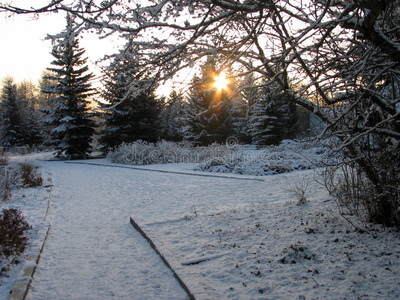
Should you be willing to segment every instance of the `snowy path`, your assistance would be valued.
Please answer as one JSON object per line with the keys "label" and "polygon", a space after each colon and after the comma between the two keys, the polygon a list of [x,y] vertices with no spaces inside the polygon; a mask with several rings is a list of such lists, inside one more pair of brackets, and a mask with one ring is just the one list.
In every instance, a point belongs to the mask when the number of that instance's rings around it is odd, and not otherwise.
{"label": "snowy path", "polygon": [[[135,203],[135,186],[128,187],[137,180],[138,174],[128,174],[119,170],[102,171],[98,167],[80,166],[55,162],[41,163],[52,171],[54,185],[50,213],[51,231],[29,294],[28,299],[161,299],[187,299],[186,294],[172,275],[149,245],[129,223],[129,218]],[[115,180],[116,184],[105,184]]]}
{"label": "snowy path", "polygon": [[[97,299],[188,299],[187,295],[172,274],[148,243],[130,223],[131,217],[140,225],[198,300],[214,299],[400,299],[400,246],[398,230],[372,225],[360,232],[338,215],[336,204],[327,193],[324,187],[312,180],[320,173],[308,170],[261,177],[195,172],[192,164],[176,164],[143,166],[111,165],[105,160],[90,160],[79,163],[42,161],[38,162],[52,178],[51,201],[48,219],[52,227],[27,299],[32,300]],[[16,198],[13,205],[21,206],[30,223],[37,227],[43,225],[42,219],[47,203],[48,189],[19,190],[21,199]],[[307,184],[307,204],[297,205],[297,197],[289,191],[294,185],[302,187]],[[359,228],[366,228],[357,218],[351,219]]]}
{"label": "snowy path", "polygon": [[[214,211],[231,207],[240,206],[243,194],[247,196],[247,202],[260,202],[266,195],[260,192],[260,186],[266,183],[258,181],[244,181],[211,177],[200,177],[121,168],[73,164],[58,162],[39,162],[42,166],[51,170],[53,178],[53,188],[49,218],[52,228],[30,291],[27,299],[182,299],[186,299],[187,295],[148,244],[128,222],[131,215],[142,224],[183,217],[205,207]],[[233,191],[241,197],[233,197]]]}

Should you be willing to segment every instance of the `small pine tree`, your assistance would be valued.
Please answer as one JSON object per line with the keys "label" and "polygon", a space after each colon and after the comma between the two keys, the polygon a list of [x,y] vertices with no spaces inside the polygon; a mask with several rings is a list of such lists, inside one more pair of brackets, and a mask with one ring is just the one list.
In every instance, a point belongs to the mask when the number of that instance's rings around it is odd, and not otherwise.
{"label": "small pine tree", "polygon": [[17,90],[12,78],[9,77],[4,80],[1,97],[1,145],[6,148],[9,148],[15,146],[21,146],[25,144],[25,136],[24,131],[25,129],[23,116],[21,107],[21,103],[17,97]]}
{"label": "small pine tree", "polygon": [[91,151],[91,143],[95,125],[88,107],[90,97],[94,95],[90,82],[93,77],[91,73],[87,74],[88,68],[86,64],[87,59],[81,58],[85,51],[79,47],[79,43],[74,30],[74,22],[69,14],[67,17],[67,25],[63,35],[64,36],[53,49],[52,54],[55,59],[52,63],[55,67],[47,69],[52,72],[46,79],[55,83],[44,86],[41,92],[54,96],[48,99],[49,105],[47,112],[50,117],[46,121],[51,127],[49,144],[55,147],[57,157],[70,158],[85,158]]}
{"label": "small pine tree", "polygon": [[155,89],[154,80],[148,79],[139,65],[139,58],[133,54],[135,49],[129,41],[126,49],[119,54],[111,64],[108,69],[109,71],[106,77],[105,89],[103,93],[103,97],[106,102],[99,104],[103,110],[104,125],[105,127],[101,132],[102,136],[100,141],[104,146],[104,150],[114,147],[124,142],[132,142],[138,140],[142,140],[150,142],[156,142],[159,138],[159,114],[160,106],[155,93]]}

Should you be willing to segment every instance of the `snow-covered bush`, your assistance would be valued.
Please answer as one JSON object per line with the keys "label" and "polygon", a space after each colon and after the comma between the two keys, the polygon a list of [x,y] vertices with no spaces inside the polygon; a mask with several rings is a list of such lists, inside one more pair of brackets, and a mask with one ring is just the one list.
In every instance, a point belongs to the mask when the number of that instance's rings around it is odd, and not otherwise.
{"label": "snow-covered bush", "polygon": [[297,199],[297,205],[302,205],[307,204],[308,200],[307,199],[306,194],[309,190],[309,188],[310,182],[308,178],[303,178],[301,182],[295,182],[295,181],[287,188],[287,192]]}
{"label": "snow-covered bush", "polygon": [[332,145],[332,149],[336,149],[337,163],[330,165],[320,176],[328,190],[338,203],[343,214],[355,214],[370,222],[392,226],[400,227],[400,202],[399,169],[399,144],[390,139],[381,138],[376,134],[371,133],[366,136],[360,136],[352,145],[345,148],[339,139],[337,143]]}
{"label": "snow-covered bush", "polygon": [[19,168],[20,176],[22,181],[22,185],[25,187],[35,187],[42,186],[43,182],[43,178],[41,176],[39,172],[39,167],[35,165],[31,162],[24,162],[19,164]]}
{"label": "snow-covered bush", "polygon": [[3,209],[0,218],[0,256],[20,255],[25,249],[27,244],[28,239],[25,235],[25,231],[29,230],[29,225],[24,217],[19,210],[15,209]]}
{"label": "snow-covered bush", "polygon": [[314,168],[323,165],[327,158],[329,151],[328,146],[323,144],[297,142],[285,140],[281,145],[265,147],[261,150],[242,149],[238,146],[232,147],[228,145],[213,144],[205,147],[195,147],[191,144],[187,142],[175,143],[171,142],[161,141],[155,144],[142,141],[137,141],[129,144],[124,143],[108,153],[107,157],[111,162],[125,164],[140,165],[174,163],[199,163],[197,170],[212,172],[244,174],[260,176]]}
{"label": "snow-covered bush", "polygon": [[[377,194],[374,186],[365,175],[358,167],[356,163],[347,163],[340,165],[332,166],[323,170],[321,176],[324,185],[337,202],[341,214],[346,215],[356,215],[366,222],[371,221],[376,222],[376,216],[387,215],[387,219],[395,224],[399,222],[400,218],[400,187],[392,182],[388,182],[385,186],[385,193],[381,194]],[[385,205],[378,200],[382,198],[391,199],[390,203]],[[377,223],[383,223],[381,220]]]}
{"label": "snow-covered bush", "polygon": [[39,171],[39,167],[35,165],[31,162],[15,163],[8,164],[8,161],[6,165],[0,165],[0,201],[6,202],[10,198],[12,189],[16,187],[35,187],[42,186],[43,183],[43,179]]}
{"label": "snow-covered bush", "polygon": [[4,149],[5,148],[0,147],[0,166],[6,166],[8,163],[8,159],[7,154]]}
{"label": "snow-covered bush", "polygon": [[12,178],[9,173],[8,170],[8,168],[4,167],[3,166],[0,170],[0,197],[3,202],[8,200],[11,194],[12,184],[11,185]]}
{"label": "snow-covered bush", "polygon": [[16,170],[14,167],[10,166],[6,165],[8,166],[0,166],[0,201],[6,202],[4,201],[6,201],[10,198],[12,189],[20,182],[20,175]]}
{"label": "snow-covered bush", "polygon": [[107,159],[114,163],[130,164],[135,165],[161,164],[170,163],[198,163],[206,161],[212,158],[225,156],[236,151],[235,149],[224,145],[215,144],[205,147],[193,147],[193,145],[187,142],[174,143],[174,142],[161,141],[154,144],[139,140],[132,143],[124,143],[114,149],[107,154]]}
{"label": "snow-covered bush", "polygon": [[141,165],[182,162],[179,158],[185,157],[183,154],[187,148],[182,144],[162,141],[155,144],[139,140],[131,143],[123,143],[107,154],[107,159],[114,163],[137,165]]}
{"label": "snow-covered bush", "polygon": [[286,140],[279,145],[264,147],[262,150],[252,151],[241,150],[211,158],[200,164],[199,169],[203,171],[229,173],[243,174],[260,176],[265,175],[270,175],[298,170],[311,169],[316,167],[323,166],[327,158],[329,151],[328,146],[314,143],[298,142]]}
{"label": "snow-covered bush", "polygon": [[224,156],[210,159],[204,163],[200,164],[199,169],[203,171],[226,173],[231,173],[253,175],[261,176],[282,173],[292,171],[295,169],[309,169],[311,164],[302,164],[288,155],[283,155],[275,153],[261,152],[261,153],[248,156],[243,153],[238,153],[234,156]]}
{"label": "snow-covered bush", "polygon": [[232,146],[223,145],[216,143],[215,143],[208,146],[194,148],[198,163],[202,163],[206,162],[210,160],[223,158],[227,157],[234,158],[241,152],[237,146],[230,147]]}

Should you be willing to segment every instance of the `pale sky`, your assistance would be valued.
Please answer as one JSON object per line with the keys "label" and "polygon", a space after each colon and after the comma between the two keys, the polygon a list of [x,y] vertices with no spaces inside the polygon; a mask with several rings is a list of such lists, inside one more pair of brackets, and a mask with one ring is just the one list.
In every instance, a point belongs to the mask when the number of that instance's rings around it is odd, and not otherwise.
{"label": "pale sky", "polygon": [[[0,12],[0,86],[2,80],[7,76],[13,77],[16,84],[25,79],[37,83],[45,69],[52,66],[53,57],[50,53],[52,48],[51,40],[45,40],[47,34],[57,34],[64,30],[66,25],[65,14],[60,12],[51,14],[41,14],[35,19],[33,15],[14,15],[10,16]],[[95,62],[106,54],[118,52],[118,48],[126,43],[117,39],[99,40],[95,34],[91,35],[85,33],[85,36],[79,40],[80,47],[85,49],[86,52],[83,57],[88,59],[89,71],[95,74],[100,74],[99,69],[95,66]],[[157,93],[165,96],[169,95],[172,83],[168,82],[159,87]],[[188,80],[188,73],[185,79],[182,80]],[[97,85],[96,81],[92,84]]]}
{"label": "pale sky", "polygon": [[[4,13],[0,13],[0,81],[7,76],[12,76],[16,83],[20,82],[24,79],[30,80],[35,84],[40,78],[42,73],[46,68],[51,67],[51,63],[54,58],[50,53],[52,48],[51,40],[45,40],[47,34],[57,34],[64,30],[66,25],[65,14],[61,13],[44,15],[43,13],[35,20],[32,15],[14,15],[9,17]],[[85,49],[86,52],[83,57],[88,59],[90,72],[98,73],[98,69],[93,66],[95,61],[101,58],[106,53],[111,53],[117,50],[118,45],[114,42],[98,40],[96,35],[85,35],[85,38],[80,39],[80,47]]]}
{"label": "pale sky", "polygon": [[12,76],[17,83],[25,79],[32,80],[35,84],[40,77],[42,72],[48,67],[53,59],[50,53],[52,48],[51,40],[44,40],[48,32],[54,34],[62,31],[65,26],[64,16],[60,14],[48,15],[40,15],[37,20],[32,19],[32,16],[24,15],[14,15],[9,17],[4,13],[0,13],[0,39],[1,43],[0,50],[0,80],[7,76]]}

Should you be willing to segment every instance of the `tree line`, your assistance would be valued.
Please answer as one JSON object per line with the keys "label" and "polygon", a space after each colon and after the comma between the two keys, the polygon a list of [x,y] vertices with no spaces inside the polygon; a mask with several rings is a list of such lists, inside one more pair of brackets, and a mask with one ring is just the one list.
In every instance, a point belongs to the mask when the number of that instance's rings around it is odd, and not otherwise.
{"label": "tree line", "polygon": [[130,41],[112,61],[104,72],[103,86],[100,92],[95,91],[91,83],[94,76],[88,71],[87,60],[84,56],[85,50],[79,47],[79,39],[74,30],[74,20],[68,14],[66,28],[63,36],[54,47],[52,51],[53,60],[52,65],[43,75],[38,88],[26,81],[16,85],[11,77],[4,79],[1,94],[1,145],[6,148],[22,146],[38,146],[43,144],[55,148],[57,157],[70,158],[83,158],[91,153],[91,145],[96,134],[104,152],[121,144],[141,140],[151,142],[156,142],[162,139],[176,141],[188,140],[197,145],[208,145],[214,143],[224,143],[230,137],[234,137],[238,142],[262,145],[278,144],[283,138],[293,138],[300,134],[298,112],[296,105],[275,86],[256,81],[251,75],[241,85],[247,85],[239,92],[238,83],[233,80],[223,89],[218,90],[213,84],[218,73],[219,64],[217,56],[210,56],[200,68],[200,73],[192,79],[188,95],[184,95],[175,89],[165,98],[156,95],[157,81],[150,73],[146,73],[140,65],[140,58],[132,55],[134,45]]}

